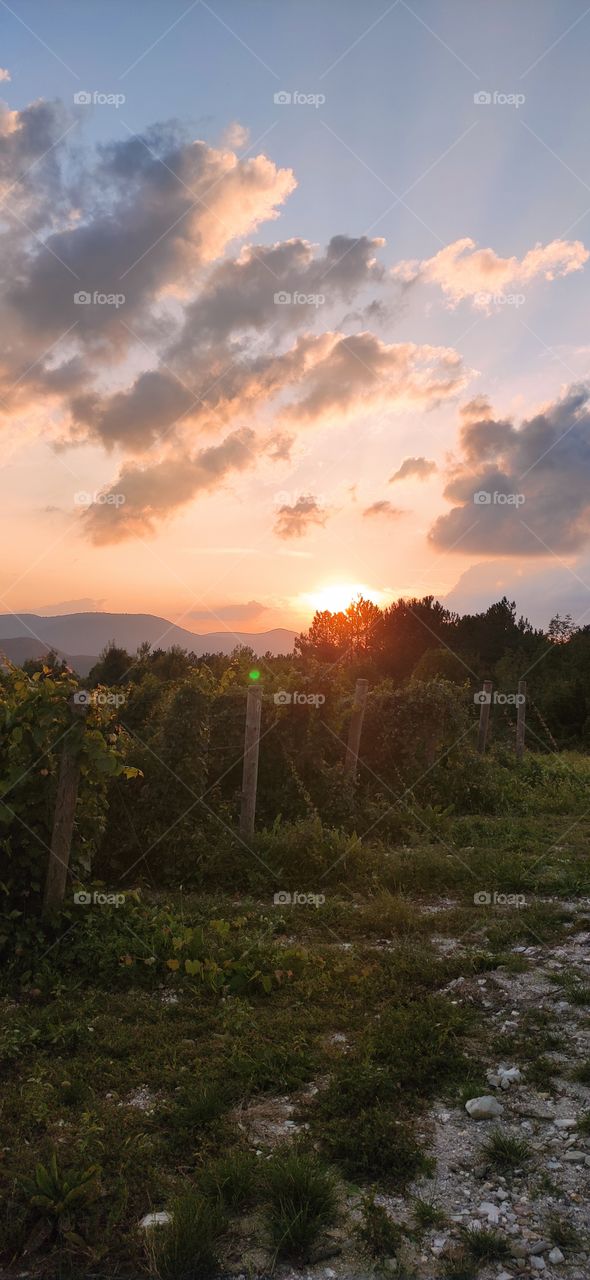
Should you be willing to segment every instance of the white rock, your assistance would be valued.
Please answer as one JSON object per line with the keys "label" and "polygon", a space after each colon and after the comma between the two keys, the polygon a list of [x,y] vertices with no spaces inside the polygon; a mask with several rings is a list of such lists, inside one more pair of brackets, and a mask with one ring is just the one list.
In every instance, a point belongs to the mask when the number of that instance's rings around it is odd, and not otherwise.
{"label": "white rock", "polygon": [[544,1270],[546,1266],[544,1259],[540,1256],[531,1256],[529,1259],[529,1265],[534,1269],[540,1271]]}
{"label": "white rock", "polygon": [[558,1118],[553,1122],[556,1128],[565,1130],[572,1129],[576,1127],[576,1122],[575,1118]]}
{"label": "white rock", "polygon": [[563,1254],[559,1248],[555,1247],[550,1252],[548,1256],[550,1263],[556,1265],[562,1263],[565,1259]]}
{"label": "white rock", "polygon": [[495,1194],[500,1201],[506,1201],[509,1197],[508,1193],[502,1188],[498,1188]]}
{"label": "white rock", "polygon": [[485,1215],[487,1218],[488,1223],[495,1225],[499,1222],[499,1211],[498,1207],[490,1202],[483,1202],[479,1207],[479,1212]]}
{"label": "white rock", "polygon": [[518,1068],[513,1068],[508,1071],[500,1073],[500,1087],[504,1090],[509,1089],[512,1085],[520,1082],[521,1078],[521,1073]]}
{"label": "white rock", "polygon": [[485,1095],[468,1100],[464,1107],[472,1119],[479,1120],[497,1117],[503,1114],[503,1106],[496,1098],[490,1095]]}
{"label": "white rock", "polygon": [[140,1227],[146,1229],[156,1226],[166,1225],[171,1222],[171,1215],[165,1211],[160,1212],[154,1212],[146,1214],[140,1223]]}

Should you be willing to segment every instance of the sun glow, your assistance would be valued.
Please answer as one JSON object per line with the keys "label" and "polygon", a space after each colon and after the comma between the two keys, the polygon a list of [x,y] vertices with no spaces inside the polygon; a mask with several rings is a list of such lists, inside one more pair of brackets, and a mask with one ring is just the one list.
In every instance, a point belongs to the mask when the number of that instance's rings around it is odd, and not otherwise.
{"label": "sun glow", "polygon": [[303,598],[306,605],[314,610],[336,612],[344,611],[353,600],[360,596],[378,605],[382,603],[384,597],[384,593],[369,587],[366,583],[342,582],[329,584],[319,587],[316,591],[306,594]]}

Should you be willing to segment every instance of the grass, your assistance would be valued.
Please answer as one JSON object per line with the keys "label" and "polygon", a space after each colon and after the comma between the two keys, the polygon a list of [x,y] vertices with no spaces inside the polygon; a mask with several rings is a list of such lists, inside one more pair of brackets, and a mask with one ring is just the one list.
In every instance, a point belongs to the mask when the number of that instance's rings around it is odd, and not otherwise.
{"label": "grass", "polygon": [[395,1222],[389,1215],[384,1207],[376,1202],[374,1195],[363,1197],[361,1221],[356,1228],[356,1233],[362,1245],[374,1259],[396,1258],[404,1237],[404,1228]]}
{"label": "grass", "polygon": [[514,1136],[496,1127],[490,1134],[482,1147],[482,1154],[490,1165],[496,1170],[503,1172],[512,1172],[526,1165],[532,1153],[529,1144],[523,1139]]}
{"label": "grass", "polygon": [[572,1078],[579,1083],[590,1087],[590,1058],[585,1060],[574,1069],[572,1073]]}
{"label": "grass", "polygon": [[547,1233],[553,1244],[562,1248],[573,1250],[580,1248],[582,1245],[582,1238],[577,1228],[567,1219],[557,1214],[553,1213],[548,1217],[546,1225],[547,1229]]}
{"label": "grass", "polygon": [[336,1183],[332,1174],[318,1160],[314,1154],[303,1150],[286,1147],[274,1154],[264,1170],[264,1192],[267,1205],[267,1223],[272,1247],[277,1257],[306,1257],[322,1233],[337,1220],[338,1212],[338,1197]]}
{"label": "grass", "polygon": [[208,1280],[217,1271],[219,1263],[218,1251],[220,1238],[225,1226],[225,1221],[218,1205],[212,1204],[198,1195],[195,1191],[186,1191],[170,1203],[171,1221],[166,1224],[152,1227],[149,1231],[146,1249],[151,1274],[159,1280]]}
{"label": "grass", "polygon": [[[40,1226],[38,1210],[21,1190],[21,1179],[34,1176],[36,1162],[48,1166],[53,1150],[67,1150],[67,1167],[83,1171],[96,1164],[100,1194],[77,1209],[76,1226],[87,1251],[68,1245],[73,1273],[143,1274],[145,1239],[136,1226],[151,1206],[174,1208],[173,1226],[148,1236],[149,1264],[154,1277],[199,1280],[230,1258],[265,1248],[269,1273],[273,1255],[311,1256],[348,1197],[366,1193],[360,1247],[375,1257],[397,1256],[399,1280],[419,1234],[444,1225],[444,1213],[430,1201],[429,1183],[422,1182],[407,1233],[379,1211],[379,1192],[400,1191],[434,1173],[426,1115],[433,1102],[460,1105],[463,1098],[490,1091],[484,1077],[491,1058],[515,1061],[544,1086],[557,1070],[549,1055],[564,1048],[560,1027],[539,1009],[523,1015],[515,1032],[490,1045],[489,1020],[461,1003],[461,989],[443,993],[449,981],[492,973],[499,964],[516,973],[530,963],[511,950],[515,943],[560,938],[571,913],[560,905],[533,901],[523,910],[473,906],[474,888],[571,897],[588,885],[587,845],[590,823],[583,818],[562,850],[563,813],[517,812],[514,797],[498,817],[475,813],[449,817],[443,844],[406,832],[403,844],[356,842],[308,823],[260,836],[260,850],[285,877],[272,886],[319,889],[318,877],[330,866],[323,909],[275,909],[263,867],[211,860],[211,893],[181,895],[150,891],[129,911],[89,913],[43,960],[41,945],[4,971],[0,1013],[0,1070],[3,1090],[4,1204],[0,1212],[0,1268],[13,1268]],[[309,1125],[311,1151],[298,1146],[272,1154],[271,1139],[247,1134],[248,1108],[279,1097],[294,1103],[293,1119]],[[244,957],[243,989],[220,991],[183,967],[187,946],[173,950],[170,939],[203,925],[211,963]],[[527,1146],[505,1135],[494,1143],[489,1163],[503,1173],[529,1167]],[[463,1241],[440,1260],[440,1273],[454,1280],[475,1275],[478,1264]],[[31,1274],[60,1274],[57,1245],[48,1239],[25,1259]],[[431,943],[432,934],[462,938],[462,949],[446,955]],[[132,1101],[146,1089],[154,1105],[145,1111]],[[452,900],[443,910],[425,910],[440,894]],[[590,1084],[590,1063],[576,1077]],[[336,1030],[347,1038],[341,1046],[331,1042]],[[581,1116],[580,1132],[590,1132],[590,1120]],[[176,955],[181,963],[177,972],[166,963]],[[355,1237],[348,1217],[347,1239]]]}
{"label": "grass", "polygon": [[484,1227],[471,1230],[464,1229],[461,1233],[467,1253],[477,1262],[483,1264],[506,1261],[511,1255],[510,1247],[505,1237],[498,1232]]}
{"label": "grass", "polygon": [[417,1228],[421,1231],[443,1226],[447,1223],[447,1218],[445,1212],[431,1201],[425,1200],[420,1198],[416,1198],[413,1203],[413,1215]]}
{"label": "grass", "polygon": [[204,1196],[210,1199],[218,1199],[228,1212],[236,1212],[251,1204],[256,1195],[260,1181],[257,1159],[251,1152],[238,1150],[211,1161],[202,1169],[198,1177],[199,1188]]}

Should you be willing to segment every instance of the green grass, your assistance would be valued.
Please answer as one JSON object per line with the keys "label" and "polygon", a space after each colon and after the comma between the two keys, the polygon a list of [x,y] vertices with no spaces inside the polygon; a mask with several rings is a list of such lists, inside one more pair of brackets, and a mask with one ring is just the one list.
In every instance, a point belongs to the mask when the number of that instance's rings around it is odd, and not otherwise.
{"label": "green grass", "polygon": [[254,1153],[239,1150],[210,1161],[201,1171],[198,1176],[198,1184],[202,1194],[210,1199],[218,1199],[228,1212],[236,1212],[251,1204],[255,1197],[260,1183],[258,1163]]}
{"label": "green grass", "polygon": [[505,1237],[499,1232],[483,1227],[471,1230],[464,1229],[461,1233],[467,1253],[477,1262],[483,1264],[506,1261],[511,1255],[510,1247]]}
{"label": "green grass", "polygon": [[531,1156],[531,1149],[528,1143],[522,1139],[496,1128],[490,1134],[482,1146],[482,1154],[486,1161],[496,1170],[503,1172],[511,1172],[526,1165]]}
{"label": "green grass", "polygon": [[579,1083],[590,1087],[590,1057],[575,1067],[572,1073],[572,1078]]}
{"label": "green grass", "polygon": [[356,1229],[356,1233],[361,1244],[374,1259],[396,1258],[404,1237],[404,1228],[392,1220],[383,1206],[376,1203],[374,1195],[363,1197],[361,1212],[361,1220]]}
{"label": "green grass", "polygon": [[444,1226],[447,1220],[445,1212],[431,1201],[418,1198],[413,1201],[413,1215],[417,1228],[421,1231]]}
{"label": "green grass", "polygon": [[553,1212],[548,1218],[546,1223],[547,1233],[553,1244],[561,1248],[572,1250],[576,1250],[582,1247],[582,1238],[577,1228],[567,1219]]}
{"label": "green grass", "polygon": [[266,1215],[269,1235],[276,1257],[305,1257],[324,1231],[338,1219],[338,1199],[336,1183],[331,1172],[322,1165],[314,1154],[303,1150],[286,1147],[282,1150],[277,1150],[267,1164],[264,1173],[264,1192],[267,1205]]}
{"label": "green grass", "polygon": [[[4,968],[0,1004],[0,1071],[3,1096],[4,1204],[0,1210],[0,1267],[59,1274],[59,1245],[49,1237],[42,1245],[43,1257],[22,1254],[40,1218],[21,1186],[40,1160],[47,1168],[53,1150],[67,1151],[66,1167],[83,1171],[96,1164],[99,1195],[81,1206],[76,1223],[85,1246],[68,1245],[72,1274],[143,1275],[145,1238],[136,1224],[153,1207],[176,1207],[174,1229],[150,1238],[152,1275],[201,1279],[219,1258],[222,1272],[241,1251],[265,1249],[269,1274],[276,1251],[294,1257],[312,1256],[341,1206],[360,1192],[378,1211],[377,1193],[406,1190],[413,1179],[434,1174],[426,1112],[440,1101],[459,1107],[466,1097],[488,1092],[485,1069],[502,1058],[523,1064],[528,1080],[546,1089],[559,1069],[550,1055],[567,1049],[556,1015],[533,1009],[522,1016],[515,1032],[496,1038],[476,1005],[453,1004],[461,990],[441,994],[451,979],[527,969],[529,962],[511,950],[516,943],[560,940],[572,912],[535,899],[541,893],[568,898],[588,889],[590,821],[582,817],[562,849],[565,797],[576,789],[558,768],[534,761],[522,808],[517,791],[500,795],[496,763],[484,763],[478,784],[490,776],[503,811],[437,816],[434,827],[445,843],[424,841],[424,829],[404,830],[403,844],[369,839],[365,844],[307,821],[257,836],[258,850],[271,856],[272,877],[254,863],[246,866],[240,849],[211,860],[206,894],[148,893],[127,912],[90,913],[42,959],[47,939]],[[356,1270],[397,1248],[399,1278],[412,1274],[411,1253],[420,1234],[445,1224],[423,1182],[407,1231],[367,1207]],[[248,1110],[265,1102],[272,1111],[275,1096],[290,1099],[297,1123],[309,1125],[310,1146],[272,1154],[274,1138],[248,1136]],[[218,989],[183,968],[187,953],[182,931],[202,927],[209,961],[244,959],[242,990]],[[538,1176],[524,1143],[505,1135],[494,1143],[489,1164],[507,1176],[517,1168]],[[327,891],[322,910],[275,909],[271,893],[278,885]],[[481,887],[532,895],[524,910],[475,907],[472,893]],[[479,1264],[463,1242],[437,1264],[440,1276],[472,1278]],[[432,934],[461,939],[464,949],[445,955],[431,941]],[[583,979],[575,970],[562,989],[577,1002]],[[546,779],[558,786],[556,812],[547,812]],[[145,1088],[154,1104],[145,1112],[130,1103]],[[590,1063],[578,1063],[575,1078],[590,1085]],[[426,910],[441,894],[452,900],[442,912]],[[587,760],[574,768],[580,782],[588,777]],[[355,1240],[353,1221],[343,1217],[348,1240]],[[590,1120],[580,1117],[580,1133],[590,1132]],[[325,885],[317,880],[330,865]],[[347,1039],[334,1045],[335,1031]]]}
{"label": "green grass", "polygon": [[219,1242],[225,1226],[225,1222],[219,1206],[199,1197],[194,1191],[187,1191],[170,1202],[171,1223],[149,1228],[146,1250],[151,1272],[159,1280],[208,1280],[217,1271],[219,1263]]}

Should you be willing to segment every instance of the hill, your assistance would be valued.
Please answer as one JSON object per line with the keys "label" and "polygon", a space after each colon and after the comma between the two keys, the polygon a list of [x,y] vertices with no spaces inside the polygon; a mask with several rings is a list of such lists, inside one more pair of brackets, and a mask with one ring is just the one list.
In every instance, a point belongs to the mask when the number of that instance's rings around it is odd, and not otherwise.
{"label": "hill", "polygon": [[0,614],[0,645],[11,660],[19,664],[28,658],[40,656],[50,648],[65,656],[80,674],[84,675],[103,649],[113,641],[133,655],[140,644],[147,641],[155,648],[169,649],[174,646],[193,652],[199,656],[210,652],[228,654],[239,644],[251,647],[258,656],[268,652],[274,655],[291,653],[296,633],[281,627],[259,633],[223,631],[205,634],[198,634],[151,614],[96,613],[70,614],[48,617],[31,614]]}

